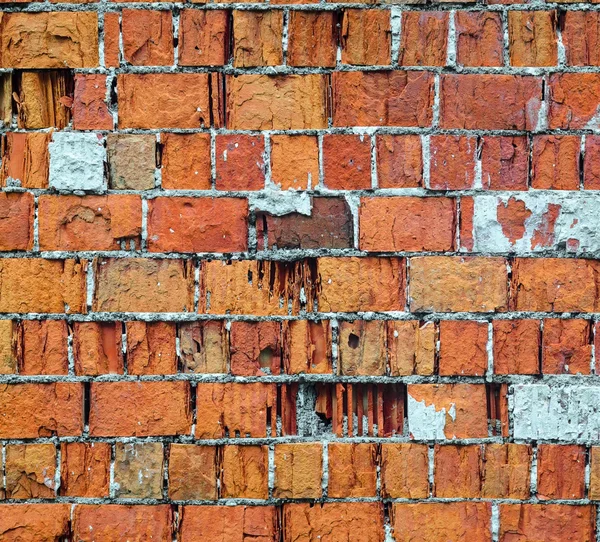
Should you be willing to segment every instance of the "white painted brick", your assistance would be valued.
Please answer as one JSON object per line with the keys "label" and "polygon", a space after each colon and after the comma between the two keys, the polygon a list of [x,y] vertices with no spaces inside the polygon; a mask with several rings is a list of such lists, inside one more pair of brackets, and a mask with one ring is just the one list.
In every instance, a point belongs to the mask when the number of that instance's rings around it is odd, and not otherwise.
{"label": "white painted brick", "polygon": [[55,132],[49,145],[50,160],[49,183],[51,188],[68,191],[102,191],[104,187],[104,164],[106,157],[106,151],[101,138],[94,133]]}
{"label": "white painted brick", "polygon": [[514,386],[514,438],[528,440],[535,439],[555,439],[563,441],[581,440],[583,441],[600,439],[600,386],[585,386],[579,385],[553,386],[537,384],[528,385],[525,384]]}

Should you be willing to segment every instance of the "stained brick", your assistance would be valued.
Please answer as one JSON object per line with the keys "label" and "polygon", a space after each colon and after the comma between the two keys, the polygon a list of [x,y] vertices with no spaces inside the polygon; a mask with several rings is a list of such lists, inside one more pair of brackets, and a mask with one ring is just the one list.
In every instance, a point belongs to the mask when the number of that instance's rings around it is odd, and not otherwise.
{"label": "stained brick", "polygon": [[484,188],[491,190],[526,190],[528,183],[528,166],[529,162],[528,143],[526,138],[518,136],[514,137],[491,137],[485,136],[482,141],[481,152],[482,184]]}
{"label": "stained brick", "polygon": [[423,178],[423,163],[420,137],[415,135],[386,135],[376,135],[376,143],[378,184],[379,188],[414,188],[422,186]]}
{"label": "stained brick", "polygon": [[156,149],[156,137],[151,134],[124,134],[110,133],[107,138],[107,151],[109,166],[109,179],[110,187],[116,189],[143,190],[152,189],[155,185]]}
{"label": "stained brick", "polygon": [[208,373],[226,373],[229,353],[226,337],[226,332],[223,321],[197,321],[179,324],[177,336],[179,340],[179,364],[183,372]]}
{"label": "stained brick", "polygon": [[48,444],[37,444],[7,445],[6,450],[5,470],[6,482],[6,497],[12,499],[54,498],[56,486],[55,474],[56,468],[56,451],[55,444]]}
{"label": "stained brick", "polygon": [[430,136],[430,188],[437,190],[457,190],[473,188],[475,180],[475,164],[476,142],[475,138],[458,136]]}
{"label": "stained brick", "polygon": [[127,368],[129,374],[174,374],[177,370],[176,347],[176,328],[174,324],[165,322],[152,322],[130,321],[126,323],[127,351]]}
{"label": "stained brick", "polygon": [[386,323],[380,320],[364,321],[348,321],[340,322],[338,331],[339,349],[338,369],[340,374],[349,376],[372,375],[384,375],[386,371],[386,352],[385,348],[386,338]]}
{"label": "stained brick", "polygon": [[115,447],[115,457],[113,469],[116,489],[115,497],[126,499],[133,498],[137,499],[150,498],[160,499],[162,497],[164,453],[162,443],[153,442],[131,443],[116,442]]}
{"label": "stained brick", "polygon": [[510,11],[508,15],[509,45],[511,65],[516,66],[553,66],[557,64],[557,58],[556,15],[555,11]]}
{"label": "stained brick", "polygon": [[342,63],[356,65],[389,65],[391,61],[391,38],[390,11],[383,10],[348,9],[343,12],[341,34],[342,53],[341,57]]}
{"label": "stained brick", "polygon": [[73,327],[73,353],[76,374],[81,375],[94,376],[102,374],[124,374],[124,363],[122,349],[122,324],[118,322],[76,322]]}
{"label": "stained brick", "polygon": [[176,500],[217,500],[217,482],[218,478],[217,463],[217,448],[213,446],[200,446],[189,444],[171,444],[169,450],[169,498]]}

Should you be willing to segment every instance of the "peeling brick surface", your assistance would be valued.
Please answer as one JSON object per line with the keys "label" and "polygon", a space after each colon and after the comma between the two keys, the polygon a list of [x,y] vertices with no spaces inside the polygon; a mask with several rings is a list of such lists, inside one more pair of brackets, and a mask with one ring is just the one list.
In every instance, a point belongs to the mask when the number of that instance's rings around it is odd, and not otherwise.
{"label": "peeling brick surface", "polygon": [[0,542],[598,542],[600,491],[600,98],[600,0],[253,0],[125,1],[107,0],[0,1],[0,359]]}

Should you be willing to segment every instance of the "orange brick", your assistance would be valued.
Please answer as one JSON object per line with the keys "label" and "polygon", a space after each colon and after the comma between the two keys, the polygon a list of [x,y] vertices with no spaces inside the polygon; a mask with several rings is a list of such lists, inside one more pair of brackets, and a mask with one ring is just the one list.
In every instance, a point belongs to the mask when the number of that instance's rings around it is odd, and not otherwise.
{"label": "orange brick", "polygon": [[498,67],[503,65],[503,28],[501,14],[497,12],[483,11],[479,12],[457,11],[455,22],[456,30],[457,50],[456,55],[458,63],[464,66],[475,67],[483,66],[490,67]]}
{"label": "orange brick", "polygon": [[49,160],[48,144],[52,134],[40,132],[20,133],[9,132],[3,140],[2,147],[2,169],[0,173],[0,186],[5,186],[9,179],[13,182],[17,182],[23,188],[48,188]]}
{"label": "orange brick", "polygon": [[532,179],[531,187],[541,189],[568,190],[578,190],[580,173],[579,169],[581,140],[576,136],[537,136],[533,138]]}
{"label": "orange brick", "polygon": [[177,372],[176,346],[176,328],[174,324],[166,322],[154,322],[128,321],[126,325],[127,347],[127,362],[128,374],[173,374]]}
{"label": "orange brick", "polygon": [[377,460],[376,455],[376,445],[363,443],[356,444],[344,443],[330,443],[328,447],[329,469],[328,496],[334,498],[357,497],[374,497],[376,493],[376,464]]}
{"label": "orange brick", "polygon": [[217,500],[217,481],[218,477],[217,464],[217,448],[213,446],[200,446],[188,444],[171,444],[169,450],[169,498],[175,500]]}
{"label": "orange brick", "polygon": [[89,430],[92,436],[153,436],[190,434],[191,426],[191,417],[189,395],[189,383],[181,381],[172,382],[161,381],[157,382],[92,382]]}
{"label": "orange brick", "polygon": [[600,17],[597,12],[589,11],[573,11],[569,10],[562,14],[562,21],[561,35],[565,49],[565,53],[567,64],[574,66],[596,66],[600,65],[600,56],[598,53],[598,26],[600,23]]}
{"label": "orange brick", "polygon": [[587,135],[585,141],[585,146],[583,170],[584,176],[584,188],[587,190],[591,189],[596,190],[600,188],[600,137],[591,135]]}
{"label": "orange brick", "polygon": [[473,188],[475,180],[475,167],[476,139],[472,137],[450,136],[430,136],[430,187],[435,190],[460,190]]}
{"label": "orange brick", "polygon": [[540,322],[536,320],[493,320],[493,337],[494,373],[499,374],[538,374],[540,370],[540,355],[541,337]]}
{"label": "orange brick", "polygon": [[237,67],[270,66],[283,64],[283,47],[282,43],[283,27],[283,10],[263,11],[233,10],[233,64]]}
{"label": "orange brick", "polygon": [[17,372],[17,364],[22,359],[22,355],[19,350],[22,350],[20,343],[22,343],[21,337],[19,332],[21,328],[17,323],[11,320],[0,320],[0,374],[13,374]]}
{"label": "orange brick", "polygon": [[223,65],[228,62],[230,29],[229,24],[229,12],[225,10],[207,10],[185,9],[180,13],[179,42],[179,66],[216,66]]}
{"label": "orange brick", "polygon": [[33,195],[29,193],[10,193],[2,192],[0,195],[0,251],[29,250],[33,249],[33,224],[34,206]]}
{"label": "orange brick", "polygon": [[266,374],[280,374],[282,363],[282,334],[281,323],[272,321],[260,322],[246,322],[239,321],[231,323],[230,334],[230,365],[232,374],[243,376],[258,376]]}
{"label": "orange brick", "polygon": [[112,115],[109,111],[107,101],[107,93],[106,76],[98,74],[76,74],[72,111],[73,119],[73,127],[78,130],[111,130],[113,127],[113,119]]}
{"label": "orange brick", "polygon": [[429,11],[407,11],[402,14],[402,27],[399,64],[407,66],[444,66],[446,62],[447,49],[448,13]]}
{"label": "orange brick", "polygon": [[102,374],[123,374],[124,366],[122,347],[122,336],[123,330],[121,322],[76,322],[73,326],[73,353],[75,364],[75,371],[77,375],[83,375],[94,376]]}
{"label": "orange brick", "polygon": [[101,259],[96,261],[95,269],[96,279],[96,288],[93,305],[94,311],[117,312],[189,312],[193,310],[193,272],[191,262],[180,260],[165,260],[130,258],[128,259]]}
{"label": "orange brick", "polygon": [[98,442],[87,443],[81,442],[61,443],[61,473],[60,496],[100,498],[109,496],[109,490],[111,455],[111,447],[110,443]]}
{"label": "orange brick", "polygon": [[81,196],[53,195],[44,195],[39,198],[38,206],[39,228],[39,241],[41,250],[116,250],[140,246],[142,223],[142,206],[141,197],[134,195]]}
{"label": "orange brick", "polygon": [[383,498],[401,498],[416,499],[427,498],[429,494],[429,481],[428,477],[429,467],[428,450],[427,445],[407,443],[398,444],[394,443],[384,443],[381,447],[381,492]]}
{"label": "orange brick", "polygon": [[150,251],[159,252],[241,252],[248,248],[248,201],[240,198],[221,198],[159,197],[149,201],[148,220],[148,245]]}
{"label": "orange brick", "polygon": [[440,328],[439,374],[444,376],[451,375],[462,375],[481,376],[486,373],[488,362],[487,348],[488,334],[488,322],[441,320]]}
{"label": "orange brick", "polygon": [[292,320],[283,324],[284,334],[284,366],[288,374],[306,373],[313,374],[326,374],[332,372],[331,347],[331,333],[328,321],[322,321]]}
{"label": "orange brick", "polygon": [[569,539],[575,542],[586,542],[594,540],[595,522],[595,509],[592,505],[582,506],[576,506],[556,504],[500,504],[500,521],[499,542],[512,542],[512,540],[544,540],[544,542],[561,542]]}
{"label": "orange brick", "polygon": [[268,446],[246,446],[228,445],[223,447],[223,466],[221,484],[221,497],[228,498],[268,499]]}
{"label": "orange brick", "polygon": [[351,376],[370,375],[385,375],[387,362],[386,357],[386,322],[381,320],[365,321],[344,321],[339,324],[338,374]]}
{"label": "orange brick", "polygon": [[122,14],[122,31],[123,51],[125,60],[135,66],[158,65],[173,65],[173,42],[172,19],[171,11],[145,10],[139,10],[123,9]]}
{"label": "orange brick", "polygon": [[437,337],[435,323],[431,322],[424,323],[414,320],[405,320],[401,321],[387,321],[387,348],[391,376],[426,375],[432,375],[434,370],[436,343]]}
{"label": "orange brick", "polygon": [[530,495],[530,472],[531,450],[529,445],[509,443],[505,444],[485,444],[481,494],[482,498],[495,498],[528,499]]}
{"label": "orange brick", "polygon": [[543,324],[543,331],[542,372],[546,374],[589,374],[592,354],[592,325],[590,321],[579,319],[564,320],[560,319],[544,319]]}
{"label": "orange brick", "polygon": [[511,11],[508,15],[510,61],[512,66],[556,66],[557,60],[556,11]]}
{"label": "orange brick", "polygon": [[289,444],[279,444],[275,446],[275,485],[273,493],[274,497],[279,498],[299,499],[306,498],[316,499],[321,497],[322,493],[321,483],[322,469],[322,456],[323,452],[321,443],[291,443]]}
{"label": "orange brick", "polygon": [[[454,247],[456,216],[456,202],[450,198],[388,197],[375,197],[373,198],[361,198],[359,213],[359,225],[360,231],[359,246],[361,250],[377,252],[394,251],[451,251]],[[390,215],[395,217],[390,227],[389,220]],[[433,225],[431,219],[432,215],[437,217]]]}
{"label": "orange brick", "polygon": [[0,537],[7,542],[19,542],[23,540],[58,540],[64,537],[68,537],[70,532],[70,518],[71,504],[0,504]]}
{"label": "orange brick", "polygon": [[[5,438],[16,438],[20,439],[56,436],[76,436],[81,435],[83,428],[83,386],[79,383],[60,383],[38,384],[3,384],[0,388],[0,411],[4,414],[0,419],[0,437]],[[40,410],[40,404],[45,408]]]}
{"label": "orange brick", "polygon": [[455,446],[451,445],[435,445],[434,462],[435,481],[433,491],[433,496],[441,498],[479,498],[481,494],[482,456],[482,450],[480,445]]}
{"label": "orange brick", "polygon": [[334,67],[336,63],[337,37],[335,18],[336,14],[331,11],[298,11],[294,10],[289,13],[288,61],[289,65],[301,67]]}
{"label": "orange brick", "polygon": [[6,445],[5,475],[6,479],[6,497],[11,499],[54,498],[56,486],[55,474],[56,468],[56,448],[54,444],[28,444],[24,445]]}
{"label": "orange brick", "polygon": [[508,304],[507,272],[505,260],[501,258],[455,257],[432,256],[430,257],[415,257],[410,259],[410,307],[413,312],[425,311],[454,312],[468,311],[481,312],[505,311]]}
{"label": "orange brick", "polygon": [[120,63],[120,47],[119,43],[120,39],[120,14],[117,12],[104,13],[104,58],[106,67],[119,67]]}
{"label": "orange brick", "polygon": [[393,526],[396,540],[418,540],[422,542],[437,542],[444,540],[479,542],[491,542],[491,502],[452,502],[450,503],[416,503],[412,504],[398,503],[393,503]]}
{"label": "orange brick", "polygon": [[586,453],[584,446],[540,444],[538,448],[537,465],[537,484],[538,498],[542,500],[555,499],[580,499],[584,497],[585,485]]}
{"label": "orange brick", "polygon": [[216,190],[259,190],[265,188],[264,142],[263,137],[242,135],[218,135],[216,139]]}
{"label": "orange brick", "polygon": [[[477,384],[412,384],[408,385],[408,418],[410,435],[417,439],[425,436],[429,438],[484,438],[488,436],[487,403],[485,386]],[[435,414],[444,413],[444,423],[439,427],[428,424],[424,424],[421,417],[424,408],[435,409]]]}
{"label": "orange brick", "polygon": [[520,136],[512,137],[508,136],[490,137],[485,136],[481,145],[481,156],[482,184],[485,189],[494,190],[527,190],[528,182],[529,154],[527,138]]}
{"label": "orange brick", "polygon": [[549,76],[549,96],[548,129],[586,129],[590,124],[596,126],[595,117],[597,113],[597,108],[593,101],[600,91],[600,74],[594,73],[559,73]]}
{"label": "orange brick", "polygon": [[161,163],[162,179],[161,183],[163,188],[169,189],[209,190],[212,186],[211,175],[210,135],[199,133],[188,134],[162,133],[161,138],[162,146]]}
{"label": "orange brick", "polygon": [[282,190],[295,189],[307,189],[314,188],[319,182],[318,142],[316,136],[296,135],[291,136],[285,135],[272,135],[271,140],[271,181],[275,184],[279,185]]}
{"label": "orange brick", "polygon": [[390,11],[384,10],[346,9],[343,13],[341,35],[342,54],[341,59],[343,64],[362,65],[389,65],[391,61],[391,38]]}
{"label": "orange brick", "polygon": [[352,135],[326,134],[323,139],[323,156],[324,178],[325,184],[329,189],[348,190],[367,189],[371,187],[371,144],[370,139],[367,135],[358,136]]}
{"label": "orange brick", "polygon": [[376,155],[378,182],[379,188],[414,188],[422,186],[423,178],[423,163],[420,137],[415,135],[392,135],[384,134],[376,136]]}

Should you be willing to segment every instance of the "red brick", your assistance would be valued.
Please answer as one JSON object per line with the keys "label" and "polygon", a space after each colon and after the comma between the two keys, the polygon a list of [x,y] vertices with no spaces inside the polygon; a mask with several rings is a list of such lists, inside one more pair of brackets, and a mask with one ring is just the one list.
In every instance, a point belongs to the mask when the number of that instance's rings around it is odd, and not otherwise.
{"label": "red brick", "polygon": [[457,11],[455,17],[457,48],[456,57],[460,65],[471,67],[499,67],[503,65],[503,28],[501,14],[497,12],[485,11],[478,12],[464,11]]}
{"label": "red brick", "polygon": [[227,95],[227,127],[236,130],[256,130],[321,129],[327,127],[326,99],[327,95],[327,81],[323,74],[289,75],[275,75],[245,74],[237,76],[228,76],[226,81]]}
{"label": "red brick", "polygon": [[191,417],[189,395],[189,382],[178,381],[174,382],[161,381],[159,382],[93,382],[91,386],[90,431],[91,436],[153,436],[190,434],[192,420]]}
{"label": "red brick", "polygon": [[600,74],[594,73],[560,73],[549,76],[549,96],[548,129],[594,129],[599,125],[596,119],[597,111],[597,97],[600,93]]}
{"label": "red brick", "polygon": [[592,325],[590,321],[581,319],[544,319],[543,324],[542,372],[546,374],[589,374],[592,355]]}
{"label": "red brick", "polygon": [[157,65],[162,66],[173,64],[173,42],[172,19],[171,11],[145,10],[139,10],[123,9],[122,14],[122,33],[123,51],[125,60],[135,66]]}
{"label": "red brick", "polygon": [[162,187],[166,189],[210,190],[212,185],[211,176],[210,135],[201,133],[185,134],[161,133],[162,151],[161,155]]}
{"label": "red brick", "polygon": [[386,324],[383,320],[362,321],[340,321],[338,335],[338,371],[340,375],[355,376],[365,376],[384,375],[386,371]]}
{"label": "red brick", "polygon": [[241,252],[248,248],[248,201],[240,198],[220,198],[160,197],[149,201],[148,220],[148,247],[151,252]]}
{"label": "red brick", "polygon": [[376,155],[378,182],[379,188],[414,188],[422,186],[423,178],[423,166],[420,136],[414,135],[390,135],[384,134],[376,136]]}
{"label": "red brick", "polygon": [[228,445],[223,447],[223,455],[221,485],[221,497],[226,498],[268,499],[268,446],[246,446]]}
{"label": "red brick", "polygon": [[117,12],[104,13],[104,58],[106,67],[119,67],[120,63],[120,47],[119,43],[120,39],[120,14]]}
{"label": "red brick", "polygon": [[[409,428],[411,436],[420,434],[421,431],[432,432],[432,427],[413,427],[411,419],[415,421],[414,415],[418,419],[419,409],[435,407],[436,413],[445,411],[445,422],[443,433],[446,438],[483,438],[488,437],[486,395],[485,386],[476,384],[409,384],[408,389],[409,402],[408,413]],[[411,401],[414,411],[411,417]]]}
{"label": "red brick", "polygon": [[439,374],[444,376],[451,375],[462,375],[481,376],[486,373],[488,361],[487,349],[488,331],[488,322],[441,320],[440,328]]}
{"label": "red brick", "polygon": [[95,266],[96,286],[92,310],[103,312],[189,312],[193,310],[193,271],[191,262],[182,260],[165,260],[134,258],[127,259],[98,259]]}
{"label": "red brick", "polygon": [[0,173],[0,186],[5,186],[8,179],[14,182],[18,181],[19,185],[24,188],[48,188],[49,158],[48,145],[52,134],[40,132],[19,133],[8,132],[2,142],[2,169]]}
{"label": "red brick", "polygon": [[175,324],[164,322],[152,322],[130,321],[126,323],[127,345],[127,362],[128,374],[173,374],[177,372],[176,346],[176,329]]}
{"label": "red brick", "polygon": [[431,11],[407,11],[402,14],[401,28],[402,26],[399,64],[406,66],[444,66],[446,62],[448,25],[448,13]]}
{"label": "red brick", "polygon": [[460,209],[459,220],[459,246],[461,251],[472,251],[474,247],[474,197],[463,196],[459,198],[458,204]]}
{"label": "red brick", "polygon": [[155,542],[170,542],[172,538],[172,510],[169,504],[149,505],[136,505],[132,506],[112,504],[90,505],[78,505],[74,506],[73,523],[73,534],[78,541],[85,542],[117,540],[121,539],[136,540],[151,540]]}
{"label": "red brick", "polygon": [[287,59],[290,66],[322,67],[334,67],[336,63],[337,39],[336,24],[335,20],[336,14],[332,11],[294,11],[289,12],[289,30]]}
{"label": "red brick", "polygon": [[[119,100],[119,128],[198,128],[210,125],[210,115],[208,75],[204,73],[155,73],[153,74],[120,74],[117,78],[117,89]],[[160,115],[155,112],[160,111]]]}
{"label": "red brick", "polygon": [[578,259],[539,258],[519,258],[512,264],[511,308],[518,311],[563,312],[596,312],[598,307],[598,300],[595,294],[597,275],[597,265],[595,261]]}
{"label": "red brick", "polygon": [[508,136],[490,137],[486,136],[482,139],[481,152],[482,184],[483,188],[491,190],[527,190],[528,184],[529,154],[527,138],[522,136],[512,137]]}
{"label": "red brick", "polygon": [[493,444],[485,444],[481,494],[482,498],[497,498],[528,499],[530,495],[530,485],[531,481],[530,472],[531,450],[530,446],[522,444]]}
{"label": "red brick", "polygon": [[[522,200],[511,197],[506,202],[498,201],[496,207],[497,222],[501,225],[502,233],[513,247],[517,241],[522,240],[526,232],[526,224],[533,213]],[[532,240],[532,246],[536,245],[538,241]]]}
{"label": "red brick", "polygon": [[200,446],[189,444],[171,444],[169,450],[169,498],[173,500],[217,500],[217,482],[218,478],[217,463],[217,448],[213,446]]}
{"label": "red brick", "polygon": [[258,136],[236,135],[221,135],[216,137],[216,189],[221,190],[259,190],[265,188],[264,140]]}
{"label": "red brick", "polygon": [[233,10],[233,65],[237,67],[273,66],[283,64],[283,48],[282,44],[283,26],[283,11],[279,10],[265,11]]}
{"label": "red brick", "polygon": [[68,537],[70,532],[70,518],[71,504],[0,504],[0,537],[7,542],[15,542],[41,540],[59,540],[64,537]]}
{"label": "red brick", "polygon": [[34,199],[32,194],[28,193],[10,193],[2,192],[0,195],[0,251],[31,250],[33,246],[33,229]]}
{"label": "red brick", "polygon": [[0,411],[4,414],[0,419],[0,437],[5,438],[16,438],[20,439],[56,436],[76,436],[81,435],[83,428],[83,386],[79,383],[64,383],[32,384],[3,384],[0,388]]}
{"label": "red brick", "polygon": [[556,66],[558,61],[557,50],[556,21],[556,11],[509,11],[508,16],[509,46],[511,66]]}
{"label": "red brick", "polygon": [[331,347],[331,333],[328,321],[293,320],[284,323],[284,364],[286,373],[291,374],[305,373],[312,374],[326,374],[332,372]]}
{"label": "red brick", "polygon": [[179,40],[179,66],[218,66],[226,64],[228,60],[230,31],[229,24],[229,12],[225,10],[207,10],[183,9],[180,15]]}
{"label": "red brick", "polygon": [[574,66],[596,66],[600,65],[599,43],[600,31],[600,13],[592,11],[573,11],[569,10],[561,14],[561,35],[565,49],[565,53],[567,64]]}
{"label": "red brick", "polygon": [[236,506],[184,506],[180,508],[180,542],[195,542],[198,540],[254,542],[278,542],[279,534],[277,508],[273,506],[249,506],[240,505]]}
{"label": "red brick", "polygon": [[293,499],[308,498],[316,499],[321,497],[322,493],[321,485],[323,449],[321,443],[290,443],[276,445],[274,453],[275,469],[275,484],[273,495],[277,498],[289,498]]}
{"label": "red brick", "polygon": [[18,334],[18,356],[19,374],[26,375],[41,375],[46,374],[55,375],[60,374],[65,376],[68,372],[68,332],[66,320],[25,320],[20,323]]}
{"label": "red brick", "polygon": [[547,136],[543,135],[533,137],[532,178],[532,188],[544,189],[579,190],[579,167],[581,140],[576,136]]}
{"label": "red brick", "polygon": [[436,336],[436,327],[434,322],[422,322],[415,320],[387,321],[387,345],[390,374],[394,376],[404,376],[416,374],[421,375],[432,375],[434,371]]}
{"label": "red brick", "polygon": [[585,485],[586,454],[584,446],[540,444],[538,448],[537,465],[537,484],[538,498],[542,500],[555,499],[580,499],[584,497]]}
{"label": "red brick", "polygon": [[542,540],[546,542],[562,542],[568,540],[574,542],[589,542],[594,540],[595,508],[590,505],[584,506],[576,506],[556,504],[500,504],[500,521],[499,542],[506,542],[536,540]]}
{"label": "red brick", "polygon": [[56,448],[54,444],[42,444],[8,445],[5,449],[5,475],[6,497],[10,499],[55,498]]}
{"label": "red brick", "polygon": [[139,249],[142,229],[142,199],[136,195],[79,196],[59,195],[42,195],[39,199],[38,206],[39,228],[39,241],[41,250],[118,250],[124,247],[131,248],[131,244]]}
{"label": "red brick", "polygon": [[98,442],[87,443],[81,442],[61,443],[61,473],[60,496],[77,497],[100,498],[109,496],[109,490],[111,455],[111,447],[110,443]]}
{"label": "red brick", "polygon": [[113,128],[113,118],[111,113],[109,112],[106,100],[107,95],[106,76],[98,74],[76,74],[72,111],[73,119],[73,127],[78,130],[109,130]]}
{"label": "red brick", "polygon": [[482,450],[481,445],[436,445],[434,453],[434,466],[435,480],[433,490],[433,496],[440,498],[481,498]]}
{"label": "red brick", "polygon": [[350,72],[333,72],[332,77],[332,96],[333,126],[392,126],[423,127],[428,126],[432,123],[433,89],[434,76],[428,72],[417,72],[389,71],[373,72],[354,71]]}
{"label": "red brick", "polygon": [[319,182],[319,173],[318,142],[316,136],[300,135],[272,135],[271,140],[271,181],[283,190],[291,189],[309,189],[315,187]]}
{"label": "red brick", "polygon": [[542,88],[541,79],[531,76],[464,74],[457,75],[450,74],[441,76],[440,126],[444,128],[467,129],[479,129],[534,130],[538,123],[538,117],[541,105]]}
{"label": "red brick", "polygon": [[341,60],[343,64],[360,65],[389,65],[391,61],[391,38],[390,11],[385,10],[346,9],[343,13],[341,27]]}
{"label": "red brick", "polygon": [[435,190],[459,190],[473,188],[475,177],[475,169],[476,139],[472,137],[450,136],[430,136],[430,187]]}
{"label": "red brick", "polygon": [[281,323],[272,321],[260,322],[248,322],[239,321],[231,323],[230,334],[230,358],[231,374],[245,376],[258,376],[266,374],[280,374],[282,362],[282,348],[281,344],[282,336]]}
{"label": "red brick", "polygon": [[326,134],[323,139],[323,163],[325,184],[329,189],[354,190],[371,188],[371,142],[370,137],[363,135],[351,135]]}
{"label": "red brick", "polygon": [[538,374],[540,370],[540,357],[541,337],[540,322],[536,320],[518,319],[520,320],[493,320],[493,339],[494,373],[499,374]]}
{"label": "red brick", "polygon": [[416,499],[427,498],[429,494],[429,480],[428,476],[429,470],[428,447],[422,444],[404,443],[384,443],[381,447],[381,493],[383,498],[399,498]]}
{"label": "red brick", "polygon": [[384,542],[384,528],[383,507],[381,503],[373,502],[349,502],[337,503],[333,502],[321,505],[309,503],[292,503],[283,505],[283,523],[285,527],[283,539],[286,542],[300,540],[308,534],[315,540],[326,540],[335,532],[335,539],[357,542]]}
{"label": "red brick", "polygon": [[403,310],[405,303],[405,264],[402,259],[369,257],[365,258],[350,257],[346,258],[322,257],[317,260],[317,269],[321,279],[320,288],[317,295],[319,312],[346,312]]}
{"label": "red brick", "polygon": [[228,351],[224,321],[197,321],[183,323],[177,325],[177,332],[179,340],[179,362],[182,372],[207,373],[227,373]]}
{"label": "red brick", "polygon": [[600,137],[591,135],[587,135],[585,139],[585,146],[583,170],[584,176],[584,188],[587,190],[596,190],[600,189]]}
{"label": "red brick", "polygon": [[427,311],[450,312],[490,312],[506,310],[508,305],[507,271],[505,259],[499,258],[428,256],[424,257],[413,257],[410,261],[410,307],[413,312]]}
{"label": "red brick", "polygon": [[417,503],[411,504],[393,503],[393,523],[395,540],[419,540],[419,542],[438,542],[442,540],[451,540],[455,542],[491,542],[491,504],[487,502],[453,502],[449,503]]}

